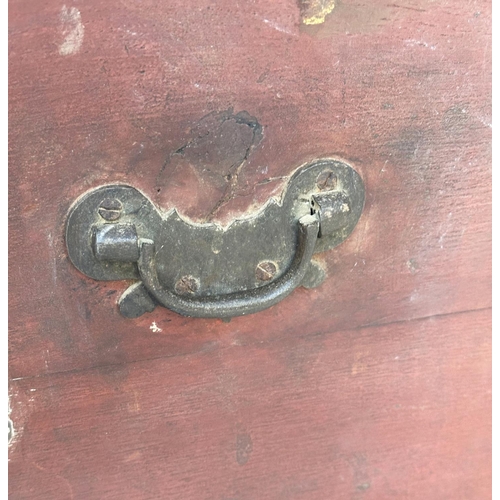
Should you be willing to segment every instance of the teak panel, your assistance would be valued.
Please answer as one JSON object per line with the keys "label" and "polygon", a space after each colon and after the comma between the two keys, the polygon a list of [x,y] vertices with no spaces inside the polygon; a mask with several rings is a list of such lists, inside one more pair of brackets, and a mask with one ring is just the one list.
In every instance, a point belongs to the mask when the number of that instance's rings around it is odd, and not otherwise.
{"label": "teak panel", "polygon": [[59,375],[44,376],[12,382],[12,398],[18,429],[11,448],[11,500],[26,499],[237,499],[416,499],[463,500],[490,498],[491,471],[490,310],[353,330],[269,341],[253,346],[216,346],[203,352]]}

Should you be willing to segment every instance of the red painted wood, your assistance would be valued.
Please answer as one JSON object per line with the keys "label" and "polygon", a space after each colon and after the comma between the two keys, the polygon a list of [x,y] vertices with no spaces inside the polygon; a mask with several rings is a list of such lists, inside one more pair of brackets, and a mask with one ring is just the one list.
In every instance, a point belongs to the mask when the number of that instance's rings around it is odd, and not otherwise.
{"label": "red painted wood", "polygon": [[491,497],[491,404],[490,311],[479,311],[375,327],[271,341],[252,346],[217,346],[203,352],[84,371],[12,381],[11,389],[17,434],[11,447],[10,499],[154,499],[332,499],[486,499]]}
{"label": "red painted wood", "polygon": [[[490,306],[490,203],[490,7],[488,2],[421,2],[397,4],[344,2],[323,27],[300,29],[297,5],[293,1],[226,3],[197,2],[136,4],[129,2],[90,2],[77,6],[85,33],[79,51],[68,56],[59,54],[70,22],[61,17],[61,5],[54,0],[33,5],[12,1],[10,18],[10,259],[11,375],[17,377],[197,351],[215,339],[234,335],[244,343],[307,331],[316,332]],[[125,182],[138,186],[168,209],[173,203],[190,216],[206,217],[220,201],[219,181],[204,177],[196,165],[180,164],[171,154],[205,130],[207,112],[232,108],[249,112],[262,123],[264,136],[241,169],[233,200],[216,213],[218,220],[264,202],[280,182],[264,182],[288,174],[314,156],[341,155],[363,175],[367,190],[366,208],[357,230],[343,246],[323,256],[330,277],[318,291],[299,291],[273,310],[226,325],[216,321],[187,320],[162,309],[136,321],[120,319],[115,303],[126,283],[99,284],[80,275],[67,260],[63,236],[66,211],[74,199],[91,187],[110,182]],[[164,331],[154,335],[148,328],[154,320]],[[250,139],[245,134],[235,150],[246,149]],[[267,326],[255,331],[256,320]],[[229,153],[233,144],[222,141]]]}
{"label": "red painted wood", "polygon": [[[219,499],[280,498],[488,498],[490,489],[491,127],[491,1],[340,0],[323,24],[306,26],[303,22],[319,2],[174,0],[167,2],[116,0],[67,3],[11,0],[9,11],[9,352],[11,414],[17,434],[9,449],[11,498],[215,498]],[[106,183],[125,182],[141,189],[165,210],[174,206],[188,218],[224,222],[257,209],[271,196],[279,194],[290,173],[315,157],[339,157],[351,163],[365,180],[366,207],[354,234],[338,248],[317,257],[326,265],[328,279],[316,290],[299,289],[281,303],[264,312],[230,321],[187,319],[161,308],[134,321],[120,317],[115,303],[128,282],[96,282],[81,275],[66,258],[64,220],[71,203],[86,190]],[[259,134],[233,117],[243,111],[263,127]]]}

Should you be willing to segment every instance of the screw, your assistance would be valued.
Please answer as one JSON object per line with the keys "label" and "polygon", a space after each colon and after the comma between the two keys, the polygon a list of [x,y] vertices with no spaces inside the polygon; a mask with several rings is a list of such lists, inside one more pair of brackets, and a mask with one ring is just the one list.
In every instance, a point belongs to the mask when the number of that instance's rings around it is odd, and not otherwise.
{"label": "screw", "polygon": [[116,199],[106,198],[108,199],[103,200],[100,205],[98,210],[99,214],[104,220],[109,221],[115,221],[119,219],[121,215],[122,209],[122,205],[120,201]]}
{"label": "screw", "polygon": [[178,294],[183,295],[194,294],[198,291],[199,287],[199,283],[197,279],[192,276],[186,275],[188,276],[184,276],[178,280],[175,286],[175,290]]}
{"label": "screw", "polygon": [[277,268],[276,264],[270,261],[265,261],[258,264],[255,271],[256,279],[260,281],[268,281],[272,279],[277,272]]}
{"label": "screw", "polygon": [[337,177],[332,170],[327,169],[321,172],[318,176],[316,180],[316,184],[318,188],[322,191],[330,190],[334,190],[337,185]]}

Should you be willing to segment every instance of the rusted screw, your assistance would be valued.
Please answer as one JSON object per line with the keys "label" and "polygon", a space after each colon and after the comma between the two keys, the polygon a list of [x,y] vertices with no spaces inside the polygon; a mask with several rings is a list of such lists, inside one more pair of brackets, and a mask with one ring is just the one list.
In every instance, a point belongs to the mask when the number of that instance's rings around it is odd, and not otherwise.
{"label": "rusted screw", "polygon": [[116,199],[106,198],[108,199],[103,200],[100,205],[98,210],[99,214],[104,220],[109,221],[115,221],[119,219],[121,215],[122,209],[122,205],[120,201]]}
{"label": "rusted screw", "polygon": [[178,294],[183,295],[194,294],[198,291],[199,287],[199,283],[197,279],[192,276],[186,275],[188,276],[184,276],[178,280],[175,286],[175,290]]}
{"label": "rusted screw", "polygon": [[256,279],[260,281],[268,281],[272,279],[277,272],[277,268],[276,264],[270,261],[266,261],[258,264],[255,271]]}
{"label": "rusted screw", "polygon": [[337,185],[337,177],[332,170],[327,169],[321,172],[318,176],[316,180],[316,184],[320,191],[334,190]]}

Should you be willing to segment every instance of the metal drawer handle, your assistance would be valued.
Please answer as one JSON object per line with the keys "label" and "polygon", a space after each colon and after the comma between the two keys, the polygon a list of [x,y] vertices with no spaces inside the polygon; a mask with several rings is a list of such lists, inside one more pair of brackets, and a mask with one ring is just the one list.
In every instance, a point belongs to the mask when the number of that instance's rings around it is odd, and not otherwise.
{"label": "metal drawer handle", "polygon": [[155,246],[153,240],[139,240],[140,254],[138,261],[138,268],[141,279],[146,288],[160,304],[184,316],[212,318],[229,318],[258,312],[274,305],[290,294],[294,289],[300,285],[306,273],[313,254],[319,230],[319,219],[317,215],[305,215],[299,221],[297,251],[289,269],[282,277],[264,286],[247,291],[235,292],[219,296],[209,296],[196,298],[184,297],[163,288],[158,278],[155,261]]}
{"label": "metal drawer handle", "polygon": [[66,242],[71,262],[84,274],[98,280],[138,280],[119,297],[118,305],[122,315],[132,318],[153,310],[159,304],[187,317],[226,318],[254,313],[270,307],[283,299],[301,284],[310,287],[319,285],[325,274],[311,261],[313,254],[333,248],[345,240],[355,227],[364,206],[364,187],[360,177],[349,165],[338,160],[321,159],[301,167],[290,178],[280,200],[271,198],[261,210],[251,216],[232,221],[226,229],[216,224],[195,224],[181,217],[175,209],[163,213],[142,193],[133,187],[122,185],[107,185],[89,191],[79,198],[70,209],[66,227]]}

